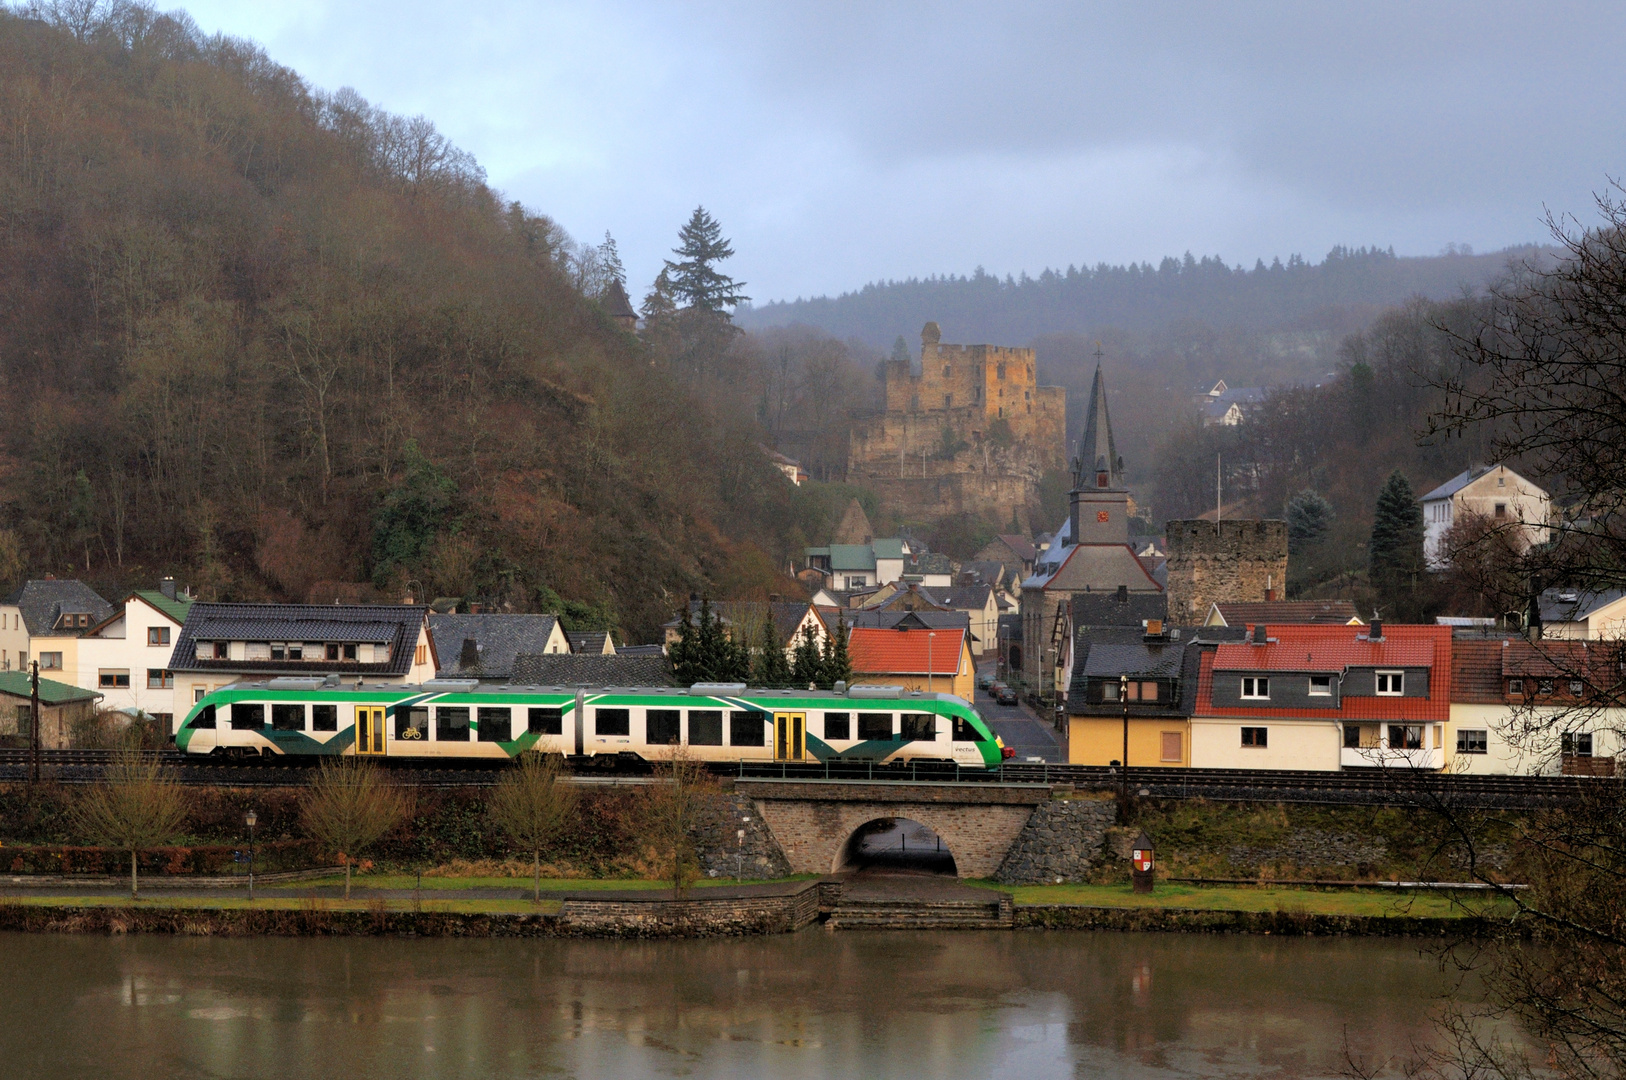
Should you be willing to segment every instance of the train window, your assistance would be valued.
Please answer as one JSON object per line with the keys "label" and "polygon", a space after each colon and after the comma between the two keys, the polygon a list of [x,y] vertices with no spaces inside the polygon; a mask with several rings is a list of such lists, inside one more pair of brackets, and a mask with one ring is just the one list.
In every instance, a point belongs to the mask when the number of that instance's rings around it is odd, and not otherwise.
{"label": "train window", "polygon": [[397,709],[395,738],[399,740],[414,741],[427,741],[428,735],[429,711],[427,707],[419,706],[402,709]]}
{"label": "train window", "polygon": [[301,704],[276,703],[271,708],[272,726],[274,730],[283,731],[303,731],[305,727],[305,706]]}
{"label": "train window", "polygon": [[599,736],[630,736],[630,711],[626,709],[595,709],[595,733]]}
{"label": "train window", "polygon": [[901,741],[934,741],[936,737],[936,718],[934,714],[904,713],[901,717]]}
{"label": "train window", "polygon": [[850,713],[842,712],[825,712],[824,717],[824,739],[829,740],[847,740],[851,738],[851,726]]}
{"label": "train window", "polygon": [[436,741],[469,741],[470,711],[468,707],[436,707]]}
{"label": "train window", "polygon": [[478,707],[477,714],[478,740],[484,742],[503,742],[510,741],[512,737],[512,713],[510,707]]}
{"label": "train window", "polygon": [[201,709],[191,722],[191,727],[195,729],[216,729],[216,705],[210,704]]}
{"label": "train window", "polygon": [[265,719],[265,708],[263,704],[233,703],[230,707],[230,725],[232,730],[258,730],[264,727]]}
{"label": "train window", "polygon": [[975,728],[969,720],[956,716],[953,720],[953,741],[959,741],[978,742],[985,741],[983,734]]}
{"label": "train window", "polygon": [[557,735],[562,734],[562,710],[558,708],[533,708],[528,709],[528,732],[535,734]]}
{"label": "train window", "polygon": [[313,704],[312,709],[312,730],[332,732],[337,730],[337,706],[333,704]]}
{"label": "train window", "polygon": [[718,710],[690,710],[688,715],[689,729],[689,744],[697,746],[723,746],[723,735],[722,712]]}
{"label": "train window", "polygon": [[730,745],[760,747],[765,745],[766,714],[759,711],[732,711],[730,715]]}
{"label": "train window", "polygon": [[893,718],[891,713],[878,713],[860,712],[858,716],[858,739],[863,740],[891,740],[893,736]]}
{"label": "train window", "polygon": [[650,709],[646,711],[646,742],[651,745],[677,745],[681,740],[681,715],[678,710]]}

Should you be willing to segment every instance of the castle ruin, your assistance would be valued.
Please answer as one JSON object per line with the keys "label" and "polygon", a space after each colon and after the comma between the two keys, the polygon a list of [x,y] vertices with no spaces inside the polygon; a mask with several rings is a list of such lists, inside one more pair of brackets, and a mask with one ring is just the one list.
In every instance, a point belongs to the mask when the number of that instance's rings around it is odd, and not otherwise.
{"label": "castle ruin", "polygon": [[1172,520],[1167,523],[1167,577],[1168,619],[1177,624],[1201,625],[1214,602],[1259,602],[1285,598],[1288,563],[1288,535],[1285,520]]}
{"label": "castle ruin", "polygon": [[1037,385],[1035,352],[1032,348],[943,344],[937,323],[928,321],[922,332],[921,372],[915,376],[908,361],[889,361],[884,368],[885,411],[855,426],[849,445],[847,480],[867,486],[906,515],[927,518],[972,512],[1003,524],[1014,518],[1023,532],[1032,530],[1039,480],[1046,471],[1064,468],[1065,389]]}

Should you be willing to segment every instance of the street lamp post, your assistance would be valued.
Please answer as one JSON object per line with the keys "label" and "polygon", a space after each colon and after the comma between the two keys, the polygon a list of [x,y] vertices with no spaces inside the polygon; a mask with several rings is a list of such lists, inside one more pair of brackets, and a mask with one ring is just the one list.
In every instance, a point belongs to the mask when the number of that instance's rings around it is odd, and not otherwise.
{"label": "street lamp post", "polygon": [[1122,730],[1123,747],[1122,752],[1122,768],[1121,785],[1127,792],[1127,772],[1129,764],[1129,720],[1127,691],[1128,687],[1128,678],[1126,673],[1120,675],[1119,696],[1123,715]]}
{"label": "street lamp post", "polygon": [[255,830],[257,823],[257,813],[252,809],[247,812],[245,820],[250,833],[248,898],[251,902],[254,897],[254,864]]}
{"label": "street lamp post", "polygon": [[928,693],[933,692],[933,678],[932,655],[933,643],[935,636],[935,631],[928,631]]}

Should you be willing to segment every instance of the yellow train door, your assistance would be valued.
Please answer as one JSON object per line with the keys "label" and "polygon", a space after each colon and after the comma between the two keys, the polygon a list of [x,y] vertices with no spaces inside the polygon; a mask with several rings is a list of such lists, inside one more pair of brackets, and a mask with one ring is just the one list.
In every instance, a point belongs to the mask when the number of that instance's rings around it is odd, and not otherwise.
{"label": "yellow train door", "polygon": [[385,708],[373,706],[356,706],[356,754],[361,755],[383,755],[385,751]]}
{"label": "yellow train door", "polygon": [[805,756],[805,713],[774,713],[775,744],[775,760],[786,761],[802,761]]}

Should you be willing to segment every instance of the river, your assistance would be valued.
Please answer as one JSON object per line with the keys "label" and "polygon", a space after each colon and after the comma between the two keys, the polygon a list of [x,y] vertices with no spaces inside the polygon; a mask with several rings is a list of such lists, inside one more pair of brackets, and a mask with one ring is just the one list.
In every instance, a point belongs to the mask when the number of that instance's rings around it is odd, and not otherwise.
{"label": "river", "polygon": [[186,1078],[622,1077],[1024,1077],[1330,1077],[1344,1074],[1346,1047],[1367,1063],[1402,1056],[1434,1038],[1429,1020],[1448,981],[1418,943],[1387,940],[1049,932],[829,933],[814,929],[780,937],[658,942],[550,940],[248,939],[0,934],[0,1061],[5,1075],[45,1080]]}

